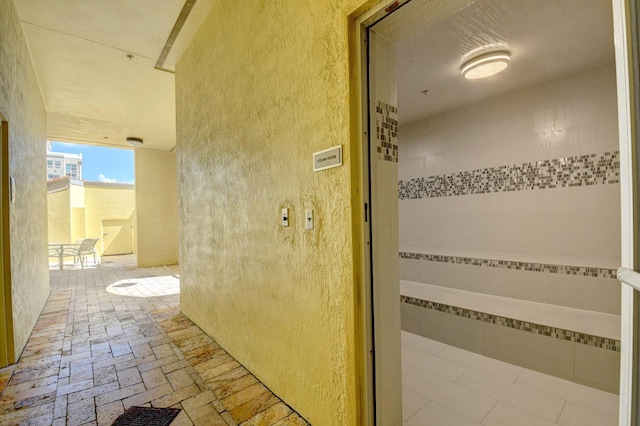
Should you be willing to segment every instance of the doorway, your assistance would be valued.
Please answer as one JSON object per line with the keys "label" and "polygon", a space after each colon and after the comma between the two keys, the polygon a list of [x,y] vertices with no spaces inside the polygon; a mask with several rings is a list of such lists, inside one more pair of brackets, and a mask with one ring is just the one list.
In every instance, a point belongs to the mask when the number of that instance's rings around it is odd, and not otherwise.
{"label": "doorway", "polygon": [[11,192],[9,170],[9,122],[0,111],[0,149],[2,157],[0,164],[0,277],[2,289],[0,296],[0,368],[15,363],[13,328],[12,307],[11,272],[9,236],[9,213]]}
{"label": "doorway", "polygon": [[[370,134],[372,141],[370,147],[365,148],[367,161],[364,167],[367,171],[369,177],[365,185],[372,184],[364,201],[368,204],[371,215],[371,227],[368,236],[371,240],[371,284],[373,344],[375,356],[373,368],[375,372],[375,408],[377,424],[399,424],[397,414],[393,409],[397,403],[393,395],[398,395],[398,381],[393,379],[389,372],[397,369],[397,361],[399,357],[399,348],[394,349],[395,341],[399,340],[399,329],[393,331],[389,329],[398,319],[399,314],[392,305],[394,300],[401,299],[393,294],[393,290],[389,289],[389,284],[399,280],[398,263],[398,249],[394,250],[393,243],[398,240],[399,229],[394,228],[394,206],[379,204],[397,197],[397,191],[403,189],[398,186],[398,178],[390,184],[384,180],[394,173],[393,163],[397,161],[394,145],[402,147],[402,134],[399,143],[392,140],[397,132],[394,128],[402,118],[403,109],[400,109],[400,118],[394,116],[398,104],[394,103],[395,68],[384,64],[384,55],[393,56],[394,43],[378,31],[374,25],[381,22],[397,20],[398,14],[389,15],[394,10],[401,11],[406,7],[410,7],[412,3],[419,3],[423,5],[430,2],[412,2],[399,8],[398,2],[388,2],[371,11],[359,19],[360,29],[364,28],[361,38],[369,46],[362,49],[368,51],[370,56],[363,67],[370,66],[370,72],[363,81],[368,82],[369,96],[367,100],[370,107],[367,115],[364,107],[365,121],[364,132],[366,139]],[[467,260],[471,262],[497,260],[497,264],[484,264],[488,271],[498,270],[507,263],[504,269],[530,268],[556,264],[546,259],[532,261],[527,259],[504,259],[500,257],[483,259],[483,256],[469,256],[467,252],[458,254],[437,252],[433,253],[405,250],[406,255],[400,261],[405,259],[445,263],[450,261],[457,262]],[[425,13],[410,13],[414,21],[421,19],[436,21],[450,15],[459,15],[460,11],[469,5],[482,2],[454,2],[445,11],[432,8]],[[623,67],[620,63],[621,51],[624,47],[617,46],[616,54],[617,58],[615,63],[607,72],[614,77],[614,83],[617,75],[618,97],[620,97],[620,79],[630,72],[626,69],[621,72]],[[565,129],[558,126],[553,126],[554,116],[549,121],[552,125],[540,130],[540,136],[547,139],[549,145],[555,143],[551,139],[559,139]],[[619,28],[625,26],[626,18],[622,2],[614,2],[614,17],[616,34],[627,34]],[[607,277],[610,281],[615,279],[615,268],[621,264],[627,263],[624,252],[630,249],[623,241],[623,254],[622,259],[618,258],[615,267],[611,259],[601,269],[606,270]],[[424,90],[416,91],[412,94],[414,102],[418,104],[432,104],[424,99],[430,97],[436,90],[424,86]],[[624,152],[625,143],[630,145],[630,140],[625,133],[625,124],[620,120],[620,147],[619,160],[621,165],[628,154]],[[622,425],[625,417],[624,412],[630,410],[629,398],[632,396],[623,390],[621,397],[621,413],[620,420]],[[426,182],[413,181],[405,190],[408,199],[414,200],[413,195],[421,190],[420,186]],[[556,159],[566,159],[570,162],[575,158],[585,154],[571,155],[567,153],[559,153],[556,158],[552,156],[539,160],[552,162]],[[622,205],[623,222],[621,226],[624,235],[626,225],[623,218],[630,213],[625,208],[626,202],[624,193],[622,199],[615,202]],[[624,109],[628,109],[629,105],[625,104],[623,95],[622,101],[618,101],[619,116],[625,114]],[[466,170],[474,170],[475,165],[470,160],[458,159],[458,166],[465,161]],[[625,187],[623,181],[631,176],[630,170],[623,170],[619,178],[622,186]],[[462,105],[479,102],[483,97],[472,99],[462,96]],[[533,161],[507,161],[505,165],[523,166]],[[618,315],[622,314],[623,322],[630,320],[623,304],[622,313],[617,302]],[[487,154],[479,151],[474,155],[469,158],[474,161],[487,155],[486,160],[491,160]],[[423,164],[411,164],[415,169],[419,168],[429,161],[428,155],[424,155],[420,160]],[[459,96],[459,92],[451,90],[446,93],[447,99],[451,100]],[[502,88],[502,93],[494,93],[491,97],[515,91],[516,86],[509,88]],[[622,349],[618,346],[617,350],[625,351],[624,345],[630,343],[629,336],[624,336],[623,330]],[[452,171],[441,168],[439,172],[432,175],[448,176]],[[463,35],[468,38],[471,33],[464,27],[456,29]],[[454,52],[459,58],[460,62],[464,62],[466,51]],[[621,377],[630,376],[628,367],[623,364]],[[588,263],[568,263],[564,266],[593,266]],[[489,172],[493,165],[487,164],[476,168]],[[456,205],[452,212],[463,210],[465,205]],[[460,71],[459,63],[451,70],[459,75]],[[422,46],[433,54],[434,46]],[[410,25],[405,24],[401,30],[411,31]],[[448,111],[455,107],[450,106],[443,109],[439,113]],[[461,175],[452,178],[464,180],[467,176]],[[599,154],[604,155],[612,150],[607,148]],[[618,237],[616,245],[619,251],[620,241]],[[611,307],[602,308],[607,314]],[[623,292],[623,300],[630,297]],[[499,137],[501,132],[496,132],[493,137]],[[622,353],[623,362],[628,355]],[[614,122],[618,123],[619,117],[614,117]],[[595,65],[585,67],[585,69],[592,69]],[[508,124],[502,130],[509,131]],[[469,43],[466,48],[473,51]],[[385,14],[390,16],[381,21]],[[377,94],[383,93],[382,100]],[[617,146],[617,138],[612,142]],[[445,220],[452,218],[450,213]],[[560,76],[566,75],[568,71],[560,74]],[[442,133],[446,131],[445,127],[441,129]],[[599,299],[595,296],[587,299]],[[613,47],[609,53],[613,55]],[[549,302],[538,300],[539,303]],[[634,235],[631,231],[627,235]],[[608,37],[611,39],[611,30]],[[614,297],[608,296],[611,301]],[[393,34],[388,37],[393,39]],[[389,45],[383,48],[383,44]],[[441,259],[449,259],[444,262]],[[626,98],[630,97],[627,92]],[[416,229],[414,234],[419,233]],[[532,16],[536,14],[527,13]],[[377,42],[382,39],[382,43]],[[616,162],[615,157],[612,162]],[[465,167],[460,168],[464,171]]]}

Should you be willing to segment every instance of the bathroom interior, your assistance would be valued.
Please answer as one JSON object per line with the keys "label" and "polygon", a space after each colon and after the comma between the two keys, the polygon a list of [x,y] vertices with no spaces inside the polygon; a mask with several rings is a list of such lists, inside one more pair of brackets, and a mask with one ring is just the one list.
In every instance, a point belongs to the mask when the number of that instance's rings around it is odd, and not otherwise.
{"label": "bathroom interior", "polygon": [[[404,420],[407,424],[428,424],[414,416],[432,399],[447,409],[447,399],[419,393],[425,379],[448,373],[437,352],[446,345],[450,353],[474,353],[521,368],[511,379],[517,385],[531,373],[564,380],[601,393],[593,399],[610,401],[609,406],[591,415],[593,421],[617,424],[615,406],[620,374],[620,286],[615,274],[620,262],[620,202],[616,83],[611,1],[605,0],[542,0],[530,3],[519,0],[475,0],[444,2],[413,0],[373,26],[372,31],[393,43],[396,52],[395,77],[397,84],[397,143],[400,293],[402,341]],[[470,61],[493,52],[507,57],[495,61],[507,67],[494,75],[483,78],[461,72]],[[531,424],[561,424],[568,402],[559,411],[547,413],[530,404]],[[509,424],[489,421],[486,412],[463,412],[461,416],[475,424]],[[472,378],[454,374],[451,381],[457,384],[495,378],[487,371]],[[420,358],[420,348],[426,348],[426,359]]]}

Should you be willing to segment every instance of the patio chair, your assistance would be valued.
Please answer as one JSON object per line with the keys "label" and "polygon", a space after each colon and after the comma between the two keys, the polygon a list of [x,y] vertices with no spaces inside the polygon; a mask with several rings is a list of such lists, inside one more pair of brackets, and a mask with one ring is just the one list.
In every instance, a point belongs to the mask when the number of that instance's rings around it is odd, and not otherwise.
{"label": "patio chair", "polygon": [[48,248],[48,257],[51,258],[56,258],[56,261],[59,257],[59,246],[50,244]]}
{"label": "patio chair", "polygon": [[74,256],[74,264],[77,257],[79,261],[83,270],[86,263],[87,256],[92,255],[95,265],[100,266],[100,261],[96,251],[95,246],[99,239],[83,239],[79,244],[73,247],[65,247],[64,252],[65,256]]}

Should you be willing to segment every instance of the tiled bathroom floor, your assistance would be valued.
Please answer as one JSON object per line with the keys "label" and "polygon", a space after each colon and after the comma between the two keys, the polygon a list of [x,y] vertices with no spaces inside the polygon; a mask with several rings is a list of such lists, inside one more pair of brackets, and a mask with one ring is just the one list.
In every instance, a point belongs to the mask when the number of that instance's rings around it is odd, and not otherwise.
{"label": "tiled bathroom floor", "polygon": [[543,426],[558,425],[595,426],[617,425],[618,396],[486,357],[403,331],[402,336],[403,412],[404,425],[412,426],[442,425],[453,426],[470,426],[474,425],[495,426]]}
{"label": "tiled bathroom floor", "polygon": [[[305,421],[274,395],[215,342],[179,312],[179,278],[177,265],[137,269],[133,256],[103,258],[103,266],[81,269],[50,270],[51,294],[0,399],[0,425],[109,425],[130,406],[174,407],[183,409],[171,425],[308,425]],[[3,378],[12,372],[0,369],[0,386]]]}

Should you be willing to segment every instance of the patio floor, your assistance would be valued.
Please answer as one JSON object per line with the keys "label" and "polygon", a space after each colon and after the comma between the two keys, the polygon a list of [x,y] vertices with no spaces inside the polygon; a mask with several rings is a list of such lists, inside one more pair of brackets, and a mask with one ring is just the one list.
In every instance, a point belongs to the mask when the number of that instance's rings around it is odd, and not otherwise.
{"label": "patio floor", "polygon": [[182,410],[171,425],[308,425],[305,421],[272,393],[213,340],[179,312],[179,271],[177,265],[137,269],[134,256],[112,256],[104,258],[100,268],[90,264],[84,269],[50,270],[51,294],[16,366],[0,371],[0,391],[7,382],[0,401],[0,424],[67,425],[111,425],[115,419],[131,406],[175,407]]}

